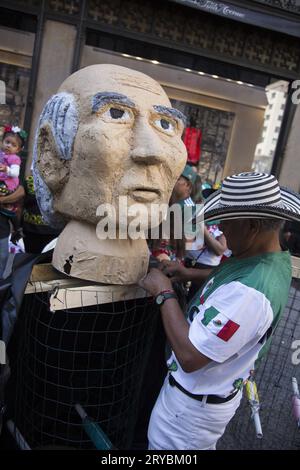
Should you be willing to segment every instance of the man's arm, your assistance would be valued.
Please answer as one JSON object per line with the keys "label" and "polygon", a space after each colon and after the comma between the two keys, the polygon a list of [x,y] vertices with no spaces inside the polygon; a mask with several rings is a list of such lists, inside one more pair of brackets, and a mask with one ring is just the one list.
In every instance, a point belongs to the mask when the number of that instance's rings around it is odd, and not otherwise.
{"label": "man's arm", "polygon": [[[211,361],[210,359],[199,352],[193,345],[189,339],[189,325],[176,299],[167,299],[161,307],[162,318],[167,337],[180,365],[185,372],[189,373],[197,370],[203,367]],[[150,273],[142,280],[139,282],[141,286],[154,296],[158,295],[161,291],[172,289],[172,285],[170,280],[163,273],[156,269],[151,269]]]}
{"label": "man's arm", "polygon": [[207,365],[211,360],[199,352],[193,345],[189,339],[188,335],[189,333],[189,325],[185,318],[181,309],[176,299],[169,299],[162,305],[161,310],[162,318],[167,337],[172,348],[179,362],[182,369],[187,373],[193,372]]}
{"label": "man's arm", "polygon": [[25,192],[23,186],[20,185],[14,192],[6,196],[0,196],[0,205],[3,204],[13,204],[21,200],[25,196]]}

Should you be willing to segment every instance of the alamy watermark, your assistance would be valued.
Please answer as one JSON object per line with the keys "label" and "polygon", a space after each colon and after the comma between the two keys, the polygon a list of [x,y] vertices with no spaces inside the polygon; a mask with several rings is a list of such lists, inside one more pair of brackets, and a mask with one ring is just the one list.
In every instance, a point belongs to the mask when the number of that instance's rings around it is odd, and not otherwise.
{"label": "alamy watermark", "polygon": [[291,346],[291,349],[295,351],[292,354],[291,360],[293,365],[299,365],[300,363],[300,340],[294,340]]}
{"label": "alamy watermark", "polygon": [[291,85],[294,90],[295,88],[295,90],[292,94],[291,100],[292,98],[292,103],[296,105],[300,104],[300,80],[296,80],[294,81],[293,81],[292,85]]}
{"label": "alamy watermark", "polygon": [[133,240],[149,238],[153,240],[164,239],[186,239],[190,240],[202,234],[204,229],[203,209],[203,205],[199,204],[192,206],[183,205],[176,203],[171,206],[167,204],[157,204],[153,203],[149,204],[140,203],[130,204],[127,196],[120,196],[116,204],[105,203],[98,206],[96,214],[99,219],[96,229],[97,238],[101,240],[110,239],[129,239]]}
{"label": "alamy watermark", "polygon": [[5,341],[0,340],[0,365],[2,365],[6,364],[6,346],[4,342]]}
{"label": "alamy watermark", "polygon": [[1,80],[0,81],[0,105],[2,104],[6,104],[6,89],[5,82]]}

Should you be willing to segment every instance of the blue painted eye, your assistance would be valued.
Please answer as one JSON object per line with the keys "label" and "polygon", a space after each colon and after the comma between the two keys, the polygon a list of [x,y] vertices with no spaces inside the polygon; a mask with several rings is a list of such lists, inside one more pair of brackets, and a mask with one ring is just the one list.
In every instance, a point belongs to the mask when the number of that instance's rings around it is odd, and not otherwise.
{"label": "blue painted eye", "polygon": [[166,130],[168,130],[170,126],[170,122],[166,121],[168,120],[162,119],[161,118],[160,123],[162,128]]}
{"label": "blue painted eye", "polygon": [[134,117],[133,112],[129,109],[124,109],[111,105],[104,111],[102,115],[105,119],[107,121],[113,122],[114,121],[121,123],[128,123],[132,121]]}
{"label": "blue painted eye", "polygon": [[109,112],[110,112],[111,117],[114,119],[118,119],[122,118],[125,112],[124,110],[116,108],[110,108]]}
{"label": "blue painted eye", "polygon": [[165,118],[159,118],[154,120],[154,125],[160,130],[166,133],[171,135],[175,133],[176,127],[175,123],[171,120],[169,120]]}

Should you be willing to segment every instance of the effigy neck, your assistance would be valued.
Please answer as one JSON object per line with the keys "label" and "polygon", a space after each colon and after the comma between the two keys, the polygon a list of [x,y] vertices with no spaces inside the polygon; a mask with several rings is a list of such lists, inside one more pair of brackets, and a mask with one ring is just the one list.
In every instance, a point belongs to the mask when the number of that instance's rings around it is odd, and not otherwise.
{"label": "effigy neck", "polygon": [[149,251],[147,245],[146,240],[142,239],[135,240],[127,239],[109,239],[101,240],[97,238],[95,226],[84,222],[72,220],[68,223],[59,237],[54,251],[52,263],[57,270],[69,276],[100,283],[125,285],[135,284],[147,273],[149,258]]}

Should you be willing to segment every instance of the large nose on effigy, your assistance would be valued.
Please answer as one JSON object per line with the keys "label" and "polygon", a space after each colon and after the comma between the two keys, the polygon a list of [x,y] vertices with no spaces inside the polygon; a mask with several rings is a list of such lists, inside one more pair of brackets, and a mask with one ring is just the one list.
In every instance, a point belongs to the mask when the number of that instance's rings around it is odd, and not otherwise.
{"label": "large nose on effigy", "polygon": [[158,164],[162,163],[165,159],[164,154],[164,144],[160,138],[157,133],[150,124],[145,118],[139,118],[136,123],[134,129],[133,145],[131,155],[133,161],[138,164],[151,165]]}

